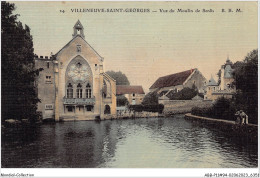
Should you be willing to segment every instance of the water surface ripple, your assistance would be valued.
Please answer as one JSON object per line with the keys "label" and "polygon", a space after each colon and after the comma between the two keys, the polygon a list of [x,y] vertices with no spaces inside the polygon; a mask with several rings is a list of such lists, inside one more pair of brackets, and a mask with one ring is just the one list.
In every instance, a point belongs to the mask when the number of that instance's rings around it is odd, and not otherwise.
{"label": "water surface ripple", "polygon": [[64,167],[75,167],[86,168],[90,167],[133,168],[232,168],[257,167],[257,144],[254,144],[244,139],[238,138],[231,134],[224,133],[217,129],[206,127],[203,124],[195,123],[189,120],[185,119],[183,115],[178,115],[168,118],[152,118],[105,121],[99,123],[90,121],[68,122],[42,125],[38,128],[10,129],[2,131],[2,161],[2,167],[17,167],[21,168],[34,167],[43,167],[47,168]]}

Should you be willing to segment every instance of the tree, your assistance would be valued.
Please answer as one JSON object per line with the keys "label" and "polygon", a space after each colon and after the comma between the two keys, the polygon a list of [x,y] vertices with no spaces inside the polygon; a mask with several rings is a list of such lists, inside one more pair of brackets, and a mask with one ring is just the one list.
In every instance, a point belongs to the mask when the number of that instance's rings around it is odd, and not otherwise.
{"label": "tree", "polygon": [[178,92],[173,92],[173,91],[167,95],[170,98],[168,99],[175,100],[190,100],[198,94],[198,92],[195,85],[193,85],[192,88],[184,87],[186,88],[184,88]]}
{"label": "tree", "polygon": [[106,73],[114,79],[116,80],[116,85],[130,85],[130,83],[126,75],[124,74],[120,71],[117,72],[113,71],[107,71]]}
{"label": "tree", "polygon": [[158,95],[156,91],[152,92],[148,92],[150,93],[146,94],[142,102],[142,105],[158,105]]}
{"label": "tree", "polygon": [[221,80],[221,70],[220,68],[217,74],[218,78],[218,86],[220,84]]}
{"label": "tree", "polygon": [[234,85],[236,86],[237,92],[235,96],[235,103],[248,114],[249,118],[249,122],[256,123],[257,123],[258,117],[258,85],[258,50],[256,49],[248,53],[248,54],[243,61],[236,62],[234,65],[234,69],[235,69],[233,73],[234,77]]}
{"label": "tree", "polygon": [[118,95],[116,99],[117,103],[117,106],[125,106],[129,104],[128,99],[123,95],[119,95],[119,97]]}
{"label": "tree", "polygon": [[37,115],[37,104],[39,101],[36,91],[35,82],[36,77],[39,73],[39,70],[35,70],[32,36],[30,34],[30,29],[26,24],[24,28],[22,23],[17,20],[18,15],[13,15],[13,10],[15,10],[15,5],[11,3],[5,2],[1,2],[1,20],[2,24],[1,29],[1,39],[2,47],[1,45],[2,54],[1,52],[2,64],[1,68],[2,82],[2,120],[10,119],[10,118],[19,120],[24,119],[29,119],[33,122]]}

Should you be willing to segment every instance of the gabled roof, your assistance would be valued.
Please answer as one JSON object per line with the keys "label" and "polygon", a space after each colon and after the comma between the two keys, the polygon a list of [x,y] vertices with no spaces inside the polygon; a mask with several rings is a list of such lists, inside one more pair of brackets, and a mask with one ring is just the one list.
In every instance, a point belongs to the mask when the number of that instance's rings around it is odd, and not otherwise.
{"label": "gabled roof", "polygon": [[80,21],[79,20],[75,23],[74,28],[80,28],[84,29],[84,28]]}
{"label": "gabled roof", "polygon": [[158,78],[155,82],[150,88],[151,89],[167,87],[181,85],[184,83],[193,72],[196,69],[192,69],[190,70],[189,70],[173,74],[165,76]]}
{"label": "gabled roof", "polygon": [[143,89],[142,86],[137,86],[121,85],[117,85],[116,88],[116,93],[117,95],[126,94],[134,94],[132,93],[139,94],[145,94]]}
{"label": "gabled roof", "polygon": [[[103,63],[103,59],[97,52],[84,38],[84,34],[82,33],[81,35],[77,35],[73,36],[73,38],[64,46],[53,56],[57,57],[60,52],[65,48],[69,46],[70,44],[71,43],[78,37],[82,38],[85,43],[89,46],[100,59]],[[79,28],[84,29],[84,28],[80,21],[78,20],[74,26],[73,28]]]}
{"label": "gabled roof", "polygon": [[69,44],[73,41],[78,37],[82,38],[87,45],[93,50],[96,55],[97,53],[97,55],[100,59],[101,61],[102,59],[102,58],[95,50],[82,36],[78,35],[76,36],[71,40],[62,48],[55,54],[55,57],[57,57],[60,52],[65,48],[69,46]]}
{"label": "gabled roof", "polygon": [[214,80],[213,76],[210,77],[212,78],[208,81],[207,86],[218,86],[217,82]]}

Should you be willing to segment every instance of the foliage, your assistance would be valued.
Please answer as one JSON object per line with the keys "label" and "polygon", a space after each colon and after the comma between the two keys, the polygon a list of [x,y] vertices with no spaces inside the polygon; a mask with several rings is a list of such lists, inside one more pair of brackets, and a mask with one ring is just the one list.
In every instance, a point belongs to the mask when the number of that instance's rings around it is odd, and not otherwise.
{"label": "foliage", "polygon": [[152,92],[148,92],[150,93],[146,94],[142,102],[142,105],[158,105],[158,95],[156,91]]}
{"label": "foliage", "polygon": [[243,61],[236,62],[234,65],[234,69],[235,69],[233,74],[235,79],[234,83],[235,87],[236,85],[237,93],[234,98],[235,98],[235,103],[238,107],[245,111],[249,117],[249,122],[253,123],[257,123],[258,117],[258,51],[257,49],[252,51],[247,55]]}
{"label": "foliage", "polygon": [[116,80],[116,85],[130,85],[130,83],[126,75],[124,74],[120,71],[117,72],[113,71],[107,71],[106,73],[114,79]]}
{"label": "foliage", "polygon": [[218,80],[217,84],[219,85],[221,81],[221,70],[220,68],[217,74],[218,78]]}
{"label": "foliage", "polygon": [[224,119],[235,120],[234,115],[237,110],[242,110],[248,115],[248,119],[250,123],[258,124],[258,50],[253,50],[247,55],[243,61],[237,61],[234,65],[234,73],[233,71],[234,81],[232,86],[236,86],[236,93],[232,99],[219,98],[211,108],[193,108],[192,113],[196,115],[212,117],[213,118],[220,118]]}
{"label": "foliage", "polygon": [[18,15],[13,15],[13,10],[15,9],[15,5],[7,2],[1,2],[1,20],[2,24],[1,29],[1,45],[2,54],[1,52],[2,63],[1,72],[2,78],[2,121],[8,119],[29,119],[33,122],[37,116],[37,104],[39,100],[37,96],[35,84],[35,77],[39,74],[39,70],[34,70],[34,58],[32,37],[30,34],[30,29],[26,24],[24,28],[22,23],[17,20]]}
{"label": "foliage", "polygon": [[149,112],[157,112],[162,113],[164,108],[164,105],[162,104],[153,104],[149,105],[131,105],[130,104],[129,109],[132,110],[136,112],[140,112],[144,111]]}
{"label": "foliage", "polygon": [[170,100],[190,100],[198,94],[198,92],[195,87],[190,88],[186,87],[184,88],[178,92],[176,93],[172,92],[167,95],[167,98],[168,96]]}
{"label": "foliage", "polygon": [[213,105],[212,107],[206,107],[202,108],[196,107],[192,108],[192,114],[195,115],[201,116],[214,118],[221,119],[231,120],[235,120],[234,113],[235,115],[236,110],[235,106],[231,99],[227,99],[223,97],[217,99]]}
{"label": "foliage", "polygon": [[129,103],[127,99],[124,95],[121,95],[117,96],[117,106],[125,106],[129,104]]}

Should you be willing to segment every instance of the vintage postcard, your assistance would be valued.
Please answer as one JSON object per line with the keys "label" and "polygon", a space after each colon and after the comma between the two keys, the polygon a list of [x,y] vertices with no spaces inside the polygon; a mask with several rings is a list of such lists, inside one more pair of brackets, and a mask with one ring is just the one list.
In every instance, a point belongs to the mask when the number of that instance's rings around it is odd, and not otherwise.
{"label": "vintage postcard", "polygon": [[[259,177],[258,162],[258,1],[200,1],[196,2],[186,1],[133,1],[129,2],[123,1],[1,1],[1,156],[2,177],[20,177],[67,176],[79,177],[98,176],[133,176],[210,177]],[[37,169],[39,168],[68,168],[66,169]],[[90,168],[111,168],[109,169],[88,169]],[[153,168],[172,168],[166,170]],[[126,170],[113,168],[131,168]],[[137,170],[133,168],[150,168]]]}

